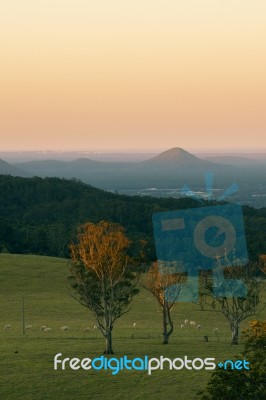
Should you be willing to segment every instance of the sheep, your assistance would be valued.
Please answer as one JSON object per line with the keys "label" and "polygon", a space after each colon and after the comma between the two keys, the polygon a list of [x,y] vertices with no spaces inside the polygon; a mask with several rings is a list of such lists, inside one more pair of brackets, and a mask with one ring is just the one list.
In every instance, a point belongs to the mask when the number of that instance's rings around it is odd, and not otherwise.
{"label": "sheep", "polygon": [[4,331],[9,330],[11,328],[11,324],[8,324],[4,326]]}
{"label": "sheep", "polygon": [[96,325],[94,325],[94,330],[97,330],[98,328],[98,326]]}
{"label": "sheep", "polygon": [[26,325],[25,328],[25,330],[30,330],[34,327],[31,325]]}
{"label": "sheep", "polygon": [[46,327],[44,330],[45,333],[47,333],[51,331],[51,328],[50,327]]}
{"label": "sheep", "polygon": [[201,324],[197,325],[197,330],[200,330],[201,329],[201,325],[199,325]]}
{"label": "sheep", "polygon": [[184,324],[181,324],[180,328],[182,329],[186,326]]}
{"label": "sheep", "polygon": [[185,319],[184,322],[185,325],[188,325],[189,321],[188,319]]}
{"label": "sheep", "polygon": [[66,331],[70,328],[67,326],[62,326],[61,329],[61,331]]}
{"label": "sheep", "polygon": [[219,329],[218,328],[214,328],[213,333],[214,335],[218,334]]}
{"label": "sheep", "polygon": [[192,326],[196,326],[196,322],[194,321],[190,321],[190,325]]}
{"label": "sheep", "polygon": [[43,332],[45,331],[46,327],[46,325],[44,325],[40,327],[40,331]]}
{"label": "sheep", "polygon": [[133,328],[136,328],[137,324],[135,321],[133,324]]}

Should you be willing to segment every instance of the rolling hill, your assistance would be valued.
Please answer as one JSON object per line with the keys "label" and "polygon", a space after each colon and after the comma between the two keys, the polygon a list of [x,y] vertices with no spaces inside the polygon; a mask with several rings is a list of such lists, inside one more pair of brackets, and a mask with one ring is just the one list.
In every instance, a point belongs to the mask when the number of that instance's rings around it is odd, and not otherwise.
{"label": "rolling hill", "polygon": [[[128,196],[107,192],[87,185],[79,181],[54,178],[25,178],[6,176],[1,175],[0,180],[0,252],[48,255],[66,257],[68,256],[68,245],[76,238],[77,226],[88,221],[95,222],[107,220],[124,225],[127,234],[132,241],[131,253],[135,255],[138,250],[138,241],[144,238],[147,242],[147,255],[149,259],[155,259],[155,251],[153,237],[152,215],[157,212],[193,208],[205,205],[192,198],[159,198],[144,196]],[[243,207],[246,222],[247,240],[251,258],[255,258],[259,254],[265,254],[266,232],[266,209],[259,210],[248,207]]]}
{"label": "rolling hill", "polygon": [[245,166],[246,167],[257,165],[259,162],[256,160],[243,157],[226,155],[224,156],[220,156],[204,157],[204,160],[217,163],[221,163],[229,165]]}
{"label": "rolling hill", "polygon": [[[133,400],[147,399],[160,400],[164,398],[177,398],[176,382],[178,378],[178,399],[198,399],[197,392],[205,387],[209,379],[209,371],[199,370],[192,374],[188,370],[172,371],[168,369],[155,371],[147,380],[144,371],[121,371],[114,377],[110,371],[74,371],[68,368],[63,371],[54,371],[53,366],[53,358],[59,351],[66,357],[93,358],[101,356],[104,343],[103,338],[99,331],[93,328],[96,323],[94,316],[90,313],[70,296],[68,283],[69,267],[67,260],[57,258],[0,254],[0,277],[1,281],[0,302],[0,322],[1,326],[0,341],[0,366],[1,374],[0,397],[5,400],[27,400],[31,399],[46,400],[88,399],[119,400],[126,398]],[[162,318],[155,299],[141,287],[140,292],[134,299],[130,312],[125,314],[115,325],[113,332],[116,357],[127,355],[129,359],[146,356],[157,357],[163,356],[172,359],[184,354],[190,359],[197,357],[214,357],[218,360],[232,359],[236,351],[230,344],[230,329],[224,317],[218,312],[201,311],[197,304],[179,302],[172,310],[174,329],[170,344],[166,346],[161,344]],[[189,326],[181,330],[180,326],[187,317],[201,324],[201,331]],[[23,297],[25,306],[24,317],[25,323],[33,326],[22,335],[22,301]],[[45,324],[51,328],[51,332],[47,334],[40,333],[40,327]],[[219,335],[213,336],[213,327],[219,328]],[[60,328],[66,324],[70,329],[63,333]],[[3,333],[3,327],[10,323],[10,330]],[[206,334],[210,341],[206,344],[201,338]],[[247,320],[241,324],[241,331],[247,327]],[[265,309],[259,319],[265,318]],[[91,331],[84,333],[84,329],[89,327]],[[138,327],[133,328],[135,320]],[[238,350],[243,348],[241,343]]]}
{"label": "rolling hill", "polygon": [[23,177],[28,177],[32,176],[30,173],[25,171],[19,167],[12,165],[1,159],[0,160],[0,175],[7,175]]}

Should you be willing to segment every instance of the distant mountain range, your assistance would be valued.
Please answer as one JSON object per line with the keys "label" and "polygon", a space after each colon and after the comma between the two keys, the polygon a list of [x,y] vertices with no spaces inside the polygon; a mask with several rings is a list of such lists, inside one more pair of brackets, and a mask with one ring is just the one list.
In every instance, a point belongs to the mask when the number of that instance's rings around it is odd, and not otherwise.
{"label": "distant mountain range", "polygon": [[230,173],[233,167],[223,164],[201,159],[180,148],[172,148],[148,160],[139,162],[105,162],[92,160],[87,158],[83,158],[72,161],[44,160],[19,163],[14,165],[19,168],[24,170],[33,175],[44,177],[50,177],[54,176],[68,178],[77,178],[83,181],[99,188],[119,190],[120,189],[153,186],[167,186],[172,185],[176,186],[180,181],[185,182],[190,181],[200,178],[204,172],[213,172],[221,177],[226,173]]}
{"label": "distant mountain range", "polygon": [[[46,177],[73,178],[102,189],[129,194],[147,194],[139,191],[151,188],[162,191],[171,188],[178,190],[185,185],[191,186],[192,190],[204,190],[204,173],[213,173],[215,177],[214,187],[224,190],[234,182],[239,185],[242,198],[250,204],[257,202],[261,207],[266,201],[266,162],[253,160],[243,157],[225,155],[221,156],[200,158],[179,147],[176,147],[165,151],[145,161],[131,162],[98,161],[83,157],[73,161],[53,160],[39,160],[9,164],[4,161],[0,161],[0,174],[27,177],[33,176]],[[152,195],[161,195],[158,191]]]}

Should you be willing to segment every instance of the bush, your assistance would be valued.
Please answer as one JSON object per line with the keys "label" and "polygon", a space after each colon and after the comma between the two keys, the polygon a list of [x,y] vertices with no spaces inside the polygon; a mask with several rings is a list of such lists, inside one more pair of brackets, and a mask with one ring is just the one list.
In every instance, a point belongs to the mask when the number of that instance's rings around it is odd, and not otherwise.
{"label": "bush", "polygon": [[266,378],[265,374],[266,368],[266,321],[252,321],[249,328],[242,334],[245,342],[245,347],[242,355],[250,364],[250,369],[238,371],[236,370],[225,370],[218,367],[213,373],[205,391],[198,393],[200,400],[261,400],[266,398]]}

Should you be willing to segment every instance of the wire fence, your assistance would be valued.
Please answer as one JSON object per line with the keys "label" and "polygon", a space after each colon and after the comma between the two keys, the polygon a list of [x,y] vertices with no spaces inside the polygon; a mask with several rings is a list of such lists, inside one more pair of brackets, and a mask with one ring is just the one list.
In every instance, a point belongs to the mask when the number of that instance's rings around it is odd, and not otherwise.
{"label": "wire fence", "polygon": [[[39,296],[30,296],[15,298],[5,298],[0,301],[0,338],[6,338],[23,337],[27,338],[80,339],[88,339],[93,340],[103,337],[94,319],[87,309],[82,307],[67,296],[65,297],[60,296],[46,297],[41,295]],[[134,312],[132,317],[130,313],[115,325],[113,332],[113,339],[130,340],[162,340],[161,318],[159,314],[143,315],[139,309],[138,313]],[[211,314],[216,319],[211,321],[206,313],[202,312],[198,317],[202,319],[202,326],[198,331],[196,327],[186,326],[182,330],[179,323],[175,323],[174,333],[171,336],[171,340],[186,341],[197,341],[230,343],[231,341],[229,326],[222,322],[218,315]],[[138,323],[133,323],[132,318],[137,318]],[[216,326],[217,332],[212,332]]]}
{"label": "wire fence", "polygon": [[[100,331],[96,332],[82,334],[82,333],[68,331],[63,333],[59,332],[51,331],[49,333],[45,333],[39,332],[33,329],[29,330],[26,330],[24,334],[22,333],[15,332],[10,329],[8,332],[3,330],[0,334],[0,337],[4,338],[13,338],[20,337],[35,338],[64,339],[91,339],[91,340],[95,339],[102,338],[102,335]],[[181,335],[173,333],[171,336],[171,340],[193,341],[214,342],[228,343],[231,342],[231,338],[228,336],[222,336],[192,335]],[[114,339],[127,340],[139,340],[162,339],[163,334],[150,332],[142,332],[138,333],[123,333],[114,333],[113,336]]]}

